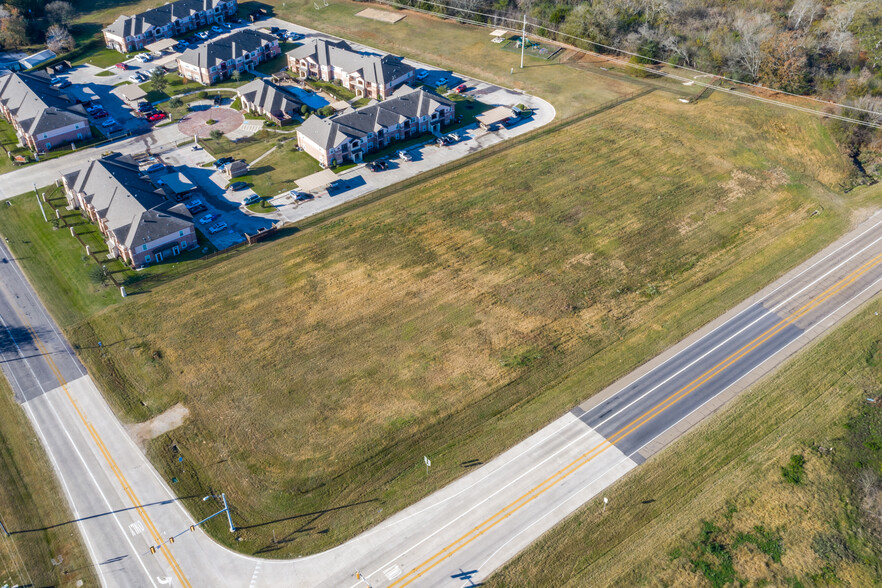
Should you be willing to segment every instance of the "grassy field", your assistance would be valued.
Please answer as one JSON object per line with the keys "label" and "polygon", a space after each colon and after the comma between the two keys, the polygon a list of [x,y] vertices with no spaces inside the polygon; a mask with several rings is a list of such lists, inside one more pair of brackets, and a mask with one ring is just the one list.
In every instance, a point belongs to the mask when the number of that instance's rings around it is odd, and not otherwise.
{"label": "grassy field", "polygon": [[[846,199],[823,187],[836,185],[850,171],[818,121],[718,96],[688,108],[661,94],[651,94],[559,131],[508,149],[450,175],[435,177],[378,204],[303,232],[294,239],[267,243],[68,325],[68,334],[118,412],[131,421],[144,420],[181,401],[191,410],[188,423],[151,443],[148,453],[165,477],[177,477],[176,491],[185,496],[222,487],[231,499],[242,542],[218,531],[218,538],[241,550],[287,557],[323,549],[366,528],[463,473],[462,461],[490,458],[749,295],[841,233],[849,223],[852,207],[866,204],[856,192]],[[419,457],[432,454],[435,473],[427,485],[420,475]],[[128,342],[96,355],[89,350],[97,340]],[[187,457],[183,471],[172,458],[172,443]],[[189,501],[188,506],[201,516],[205,505]]]}
{"label": "grassy field", "polygon": [[[713,418],[604,492],[611,502],[603,517],[597,500],[585,506],[493,576],[486,586],[722,586],[726,585],[811,586],[822,585],[877,586],[882,584],[882,485],[880,479],[882,460],[882,406],[868,404],[864,398],[882,394],[880,343],[882,302],[878,299],[865,310]],[[801,483],[787,483],[781,472],[795,454],[805,460]]]}
{"label": "grassy field", "polygon": [[89,557],[63,496],[61,489],[52,472],[52,467],[22,409],[13,399],[12,392],[4,378],[0,376],[0,450],[0,517],[11,535],[7,537],[0,535],[0,583],[25,586],[55,586],[74,587],[81,581],[87,586],[97,586],[98,582]]}

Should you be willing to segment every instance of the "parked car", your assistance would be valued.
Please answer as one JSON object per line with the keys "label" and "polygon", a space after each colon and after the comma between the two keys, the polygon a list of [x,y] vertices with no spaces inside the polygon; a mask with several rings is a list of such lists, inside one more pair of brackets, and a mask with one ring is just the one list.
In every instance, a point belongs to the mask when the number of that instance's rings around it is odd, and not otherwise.
{"label": "parked car", "polygon": [[149,54],[145,53],[141,53],[141,54],[136,55],[135,59],[143,63],[146,63],[152,60]]}
{"label": "parked car", "polygon": [[152,104],[148,102],[144,101],[137,103],[137,108],[138,112],[147,112],[153,109],[154,108]]}
{"label": "parked car", "polygon": [[163,112],[157,112],[152,114],[151,114],[146,118],[150,122],[157,122],[162,120],[166,118],[168,116]]}
{"label": "parked car", "polygon": [[114,123],[114,124],[107,128],[106,131],[110,133],[114,133],[122,130],[122,126],[115,122]]}
{"label": "parked car", "polygon": [[223,165],[224,167],[227,163],[231,163],[235,159],[231,157],[223,157],[218,159],[213,163],[214,167],[221,169]]}
{"label": "parked car", "polygon": [[196,36],[201,40],[206,40],[210,38],[210,36],[207,31],[202,31],[196,34]]}
{"label": "parked car", "polygon": [[260,197],[259,196],[255,194],[251,194],[242,201],[245,206],[257,203],[260,199]]}
{"label": "parked car", "polygon": [[224,32],[224,29],[217,25],[213,25],[211,28],[212,31],[216,33],[220,34]]}
{"label": "parked car", "polygon": [[112,126],[116,124],[115,120],[111,118],[109,118],[100,125],[104,128],[106,128]]}
{"label": "parked car", "polygon": [[315,198],[314,194],[308,193],[301,193],[296,196],[295,200],[299,202],[301,202],[311,200]]}
{"label": "parked car", "polygon": [[295,198],[296,199],[304,193],[299,191],[295,189],[293,189],[288,192],[290,196]]}
{"label": "parked car", "polygon": [[270,33],[273,34],[274,34],[278,33],[280,29],[276,26],[272,26],[270,29]]}
{"label": "parked car", "polygon": [[208,229],[210,233],[214,234],[219,232],[223,230],[228,227],[227,223],[222,221],[217,223],[213,225]]}
{"label": "parked car", "polygon": [[91,113],[93,118],[96,119],[100,119],[104,118],[108,116],[108,114],[105,110],[101,109]]}
{"label": "parked car", "polygon": [[127,78],[132,82],[136,84],[142,83],[141,82],[141,74],[137,73],[132,75]]}
{"label": "parked car", "polygon": [[99,103],[90,103],[85,106],[86,113],[93,114],[103,109]]}
{"label": "parked car", "polygon": [[187,202],[186,201],[185,206],[190,210],[203,204],[200,199],[194,199]]}
{"label": "parked car", "polygon": [[228,30],[230,30],[232,29],[232,25],[229,23],[225,22],[221,22],[220,25],[224,28]]}
{"label": "parked car", "polygon": [[207,207],[205,205],[201,204],[192,208],[188,208],[188,211],[192,214],[196,214],[207,211]]}
{"label": "parked car", "polygon": [[367,165],[368,169],[369,169],[373,172],[377,172],[381,170],[377,162],[369,162]]}
{"label": "parked car", "polygon": [[219,217],[219,215],[211,213],[209,213],[199,218],[198,221],[201,224],[207,224],[211,222]]}
{"label": "parked car", "polygon": [[297,41],[305,37],[303,36],[305,35],[295,32],[292,31],[287,34],[287,38],[291,41]]}
{"label": "parked car", "polygon": [[233,183],[229,186],[230,191],[231,190],[236,191],[243,189],[248,185],[246,182],[242,181],[237,181]]}
{"label": "parked car", "polygon": [[421,70],[417,70],[416,77],[416,79],[421,80],[425,79],[428,75],[428,72],[425,70],[419,69]]}
{"label": "parked car", "polygon": [[122,70],[128,70],[129,68],[129,66],[125,63],[120,62],[122,63],[116,63],[115,67]]}
{"label": "parked car", "polygon": [[152,173],[163,170],[166,168],[165,164],[156,162],[158,163],[156,163],[152,164],[144,170],[147,173]]}
{"label": "parked car", "polygon": [[461,140],[462,136],[459,132],[453,131],[455,132],[452,132],[448,135],[452,141],[457,141]]}
{"label": "parked car", "polygon": [[446,77],[440,77],[435,83],[435,88],[440,87],[444,85],[449,81]]}
{"label": "parked car", "polygon": [[461,84],[455,87],[453,91],[457,93],[462,93],[466,91],[468,86],[464,83]]}
{"label": "parked car", "polygon": [[412,161],[412,156],[407,152],[403,150],[399,151],[397,155],[402,159],[406,161]]}
{"label": "parked car", "polygon": [[440,146],[446,146],[450,145],[452,141],[447,137],[443,136],[436,139],[436,143]]}

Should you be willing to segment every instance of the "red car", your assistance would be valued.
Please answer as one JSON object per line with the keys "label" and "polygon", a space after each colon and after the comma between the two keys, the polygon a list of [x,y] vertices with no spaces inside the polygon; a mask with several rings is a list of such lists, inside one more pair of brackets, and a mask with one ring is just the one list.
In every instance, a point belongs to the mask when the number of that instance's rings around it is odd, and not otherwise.
{"label": "red car", "polygon": [[454,87],[454,92],[459,93],[461,93],[467,90],[467,86],[464,82],[463,84],[461,84],[455,88]]}
{"label": "red car", "polygon": [[167,116],[166,114],[162,112],[158,112],[150,115],[147,117],[149,122],[154,122],[162,120]]}
{"label": "red car", "polygon": [[117,68],[123,70],[128,70],[128,65],[124,63],[118,63],[114,66]]}

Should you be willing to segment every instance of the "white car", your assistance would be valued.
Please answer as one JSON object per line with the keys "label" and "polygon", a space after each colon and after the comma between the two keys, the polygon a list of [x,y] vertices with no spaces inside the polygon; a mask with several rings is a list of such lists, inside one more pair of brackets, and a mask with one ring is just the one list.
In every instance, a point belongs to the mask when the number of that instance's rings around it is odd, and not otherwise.
{"label": "white car", "polygon": [[428,75],[428,72],[424,70],[418,70],[416,74],[416,79],[421,80],[425,79]]}
{"label": "white car", "polygon": [[132,83],[138,84],[142,82],[141,76],[139,73],[135,73],[128,78]]}
{"label": "white car", "polygon": [[216,215],[212,213],[209,213],[199,218],[198,222],[201,224],[207,224],[218,218],[218,215]]}
{"label": "white car", "polygon": [[218,34],[220,34],[224,32],[224,29],[217,25],[215,25],[211,27],[211,29],[212,31]]}
{"label": "white car", "polygon": [[406,161],[412,161],[412,156],[407,152],[402,150],[398,152],[398,156],[402,159]]}
{"label": "white car", "polygon": [[214,234],[219,232],[223,230],[228,226],[226,222],[220,222],[213,225],[208,229],[211,234]]}
{"label": "white car", "polygon": [[141,53],[143,54],[139,54],[134,58],[137,60],[143,63],[145,63],[151,61],[151,59],[150,55],[146,53]]}
{"label": "white car", "polygon": [[202,40],[206,40],[209,39],[210,35],[209,36],[208,32],[203,31],[196,34],[197,37]]}
{"label": "white car", "polygon": [[117,124],[115,120],[109,117],[106,121],[102,122],[101,126],[105,128],[107,128],[113,126]]}

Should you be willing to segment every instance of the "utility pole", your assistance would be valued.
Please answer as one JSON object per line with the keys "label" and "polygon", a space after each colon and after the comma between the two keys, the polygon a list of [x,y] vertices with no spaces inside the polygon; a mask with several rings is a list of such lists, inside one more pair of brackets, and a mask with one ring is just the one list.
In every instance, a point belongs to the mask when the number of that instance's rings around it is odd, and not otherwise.
{"label": "utility pole", "polygon": [[522,47],[520,68],[523,69],[524,67],[524,55],[526,40],[525,36],[526,32],[526,15],[524,12],[523,21],[523,26],[521,39],[521,43]]}

